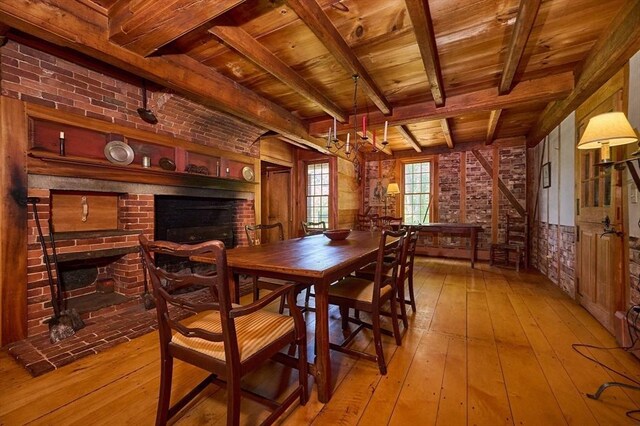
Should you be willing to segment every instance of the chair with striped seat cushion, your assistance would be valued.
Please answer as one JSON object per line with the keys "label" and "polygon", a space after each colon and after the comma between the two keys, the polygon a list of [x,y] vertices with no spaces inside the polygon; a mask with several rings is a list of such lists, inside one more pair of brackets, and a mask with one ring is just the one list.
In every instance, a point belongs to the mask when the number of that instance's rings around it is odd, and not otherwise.
{"label": "chair with striped seat cushion", "polygon": [[[255,400],[264,404],[271,411],[262,424],[271,424],[298,399],[303,406],[307,400],[307,377],[306,328],[300,311],[295,305],[295,285],[285,284],[250,304],[244,306],[232,304],[227,273],[226,251],[223,242],[213,241],[192,245],[184,245],[163,241],[150,242],[141,234],[139,238],[142,250],[143,262],[148,271],[156,304],[160,342],[161,366],[159,397],[156,419],[156,424],[163,425],[171,418],[183,410],[188,403],[212,382],[227,387],[227,425],[239,424],[241,394],[248,394]],[[272,400],[241,389],[241,378],[270,359],[298,369],[298,383],[288,395]],[[170,405],[174,357],[211,372],[206,378],[177,402]],[[170,272],[155,263],[156,255],[170,256],[187,260],[192,256],[205,253],[214,256],[215,271],[204,275],[196,273]],[[263,309],[282,296],[287,296],[291,309],[291,317]],[[208,300],[193,302],[183,290],[191,286],[209,288]],[[195,313],[193,317],[180,319],[185,310]],[[297,357],[293,357],[293,348],[297,349]],[[172,305],[180,309],[168,309]],[[281,352],[286,349],[289,354]]]}
{"label": "chair with striped seat cushion", "polygon": [[[330,343],[330,349],[345,353],[359,356],[377,363],[381,374],[385,375],[387,370],[382,347],[382,333],[394,335],[397,346],[401,345],[396,302],[396,292],[398,268],[406,231],[390,231],[384,230],[381,235],[377,259],[377,266],[373,280],[350,276],[342,279],[328,289],[329,303],[339,306],[342,319],[342,327],[346,332],[349,327],[349,322],[356,324],[356,329],[350,332],[341,344]],[[349,347],[355,335],[364,328],[371,328],[373,333],[376,355],[355,350]],[[390,314],[392,321],[393,333],[382,328],[380,322],[381,308],[386,302],[390,303]],[[357,314],[360,312],[369,312],[373,321],[369,324],[361,320]],[[386,255],[390,260],[391,267],[389,276],[384,273],[383,260]],[[354,317],[348,316],[351,308],[356,313]],[[389,244],[389,238],[398,238],[393,243]]]}

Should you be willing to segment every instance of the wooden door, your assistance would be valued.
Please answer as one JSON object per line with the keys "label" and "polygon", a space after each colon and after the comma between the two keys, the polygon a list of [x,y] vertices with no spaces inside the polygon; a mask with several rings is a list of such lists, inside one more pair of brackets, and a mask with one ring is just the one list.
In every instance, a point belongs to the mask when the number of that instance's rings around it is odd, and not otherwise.
{"label": "wooden door", "polygon": [[[604,221],[608,218],[610,223],[608,231],[624,232],[622,196],[622,173],[612,167],[604,168],[595,166],[600,160],[600,149],[594,150],[578,150],[576,157],[577,192],[578,196],[576,214],[577,236],[577,293],[580,303],[602,324],[613,333],[613,323],[615,310],[624,310],[623,240],[621,236],[615,232],[606,232]],[[600,113],[622,110],[622,90],[616,90],[613,94],[604,99],[585,114],[576,119],[578,139],[583,133],[589,118]],[[612,159],[616,160],[618,148],[611,148]]]}
{"label": "wooden door", "polygon": [[[280,167],[262,166],[263,171],[261,192],[262,196],[262,223],[269,224],[280,222],[283,226],[285,239],[291,238],[292,234],[291,183],[291,169],[286,167]],[[262,236],[264,242],[268,242],[269,237]]]}

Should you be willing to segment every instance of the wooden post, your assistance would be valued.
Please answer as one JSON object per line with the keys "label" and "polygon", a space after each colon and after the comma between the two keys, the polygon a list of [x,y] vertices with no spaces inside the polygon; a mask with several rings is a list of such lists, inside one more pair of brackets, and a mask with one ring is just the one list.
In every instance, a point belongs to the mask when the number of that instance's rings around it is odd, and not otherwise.
{"label": "wooden post", "polygon": [[0,171],[0,188],[2,195],[0,202],[0,276],[2,280],[0,284],[0,342],[2,346],[27,337],[27,236],[26,232],[27,220],[27,205],[26,200],[28,191],[26,165],[27,127],[23,102],[0,95],[0,157],[4,163]]}

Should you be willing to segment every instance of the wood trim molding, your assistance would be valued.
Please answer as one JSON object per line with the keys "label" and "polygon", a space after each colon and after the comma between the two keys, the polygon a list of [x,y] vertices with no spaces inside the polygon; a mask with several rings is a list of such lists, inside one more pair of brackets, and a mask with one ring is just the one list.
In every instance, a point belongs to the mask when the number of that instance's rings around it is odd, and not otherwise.
{"label": "wood trim molding", "polygon": [[490,145],[493,143],[496,129],[503,109],[491,110],[488,126],[486,139],[485,144]]}

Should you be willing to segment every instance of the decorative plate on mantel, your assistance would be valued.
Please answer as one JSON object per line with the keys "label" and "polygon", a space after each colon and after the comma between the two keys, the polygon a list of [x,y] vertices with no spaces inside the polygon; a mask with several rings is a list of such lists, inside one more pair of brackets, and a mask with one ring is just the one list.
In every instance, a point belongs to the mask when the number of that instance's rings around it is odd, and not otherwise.
{"label": "decorative plate on mantel", "polygon": [[112,141],[107,143],[104,149],[104,153],[106,158],[111,162],[115,164],[122,165],[127,165],[131,164],[134,158],[134,151],[129,145],[122,141]]}
{"label": "decorative plate on mantel", "polygon": [[252,168],[248,166],[244,166],[242,170],[242,175],[245,180],[251,182],[254,180],[254,173]]}

